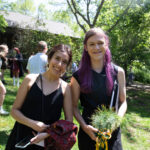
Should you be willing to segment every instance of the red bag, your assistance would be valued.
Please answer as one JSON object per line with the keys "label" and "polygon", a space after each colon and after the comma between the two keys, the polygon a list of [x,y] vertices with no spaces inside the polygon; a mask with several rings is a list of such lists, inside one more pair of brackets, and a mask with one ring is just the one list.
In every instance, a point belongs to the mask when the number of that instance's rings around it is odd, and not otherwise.
{"label": "red bag", "polygon": [[55,122],[56,123],[51,124],[49,128],[47,129],[46,130],[47,133],[51,135],[46,139],[45,140],[45,150],[70,150],[75,143],[76,141],[76,136],[78,129],[76,125],[69,121],[63,120],[59,120]]}

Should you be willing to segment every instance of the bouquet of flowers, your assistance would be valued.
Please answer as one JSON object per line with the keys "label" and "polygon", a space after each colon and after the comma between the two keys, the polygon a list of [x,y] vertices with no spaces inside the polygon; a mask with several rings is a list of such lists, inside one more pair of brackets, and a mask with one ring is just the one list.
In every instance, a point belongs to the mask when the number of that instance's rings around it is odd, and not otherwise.
{"label": "bouquet of flowers", "polygon": [[108,145],[107,140],[111,138],[111,133],[120,126],[121,122],[121,119],[113,109],[114,108],[108,109],[104,106],[103,105],[101,110],[99,107],[91,117],[91,122],[93,126],[94,127],[98,129],[99,130],[97,134],[96,133],[97,138],[96,143],[96,150],[99,150],[103,149],[108,150]]}

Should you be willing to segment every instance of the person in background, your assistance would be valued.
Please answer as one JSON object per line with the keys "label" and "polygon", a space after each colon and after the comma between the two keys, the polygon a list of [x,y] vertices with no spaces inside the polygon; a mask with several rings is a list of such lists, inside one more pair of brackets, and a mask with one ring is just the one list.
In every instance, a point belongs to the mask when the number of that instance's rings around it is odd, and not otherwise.
{"label": "person in background", "polygon": [[[3,104],[5,97],[6,93],[6,89],[4,85],[1,81],[0,79],[0,115],[8,115],[9,113],[3,109]],[[2,59],[1,58],[5,58],[8,52],[8,46],[6,45],[0,45],[0,68],[1,68],[2,63]]]}
{"label": "person in background", "polygon": [[[13,50],[14,53],[13,54],[15,55],[10,58],[9,59],[9,60],[11,63],[10,67],[11,75],[13,78],[13,85],[19,87],[20,83],[19,82],[19,77],[23,76],[24,74],[22,63],[23,61],[23,57],[19,49],[20,48],[14,47]],[[17,83],[16,85],[16,81],[17,79]]]}
{"label": "person in background", "polygon": [[28,71],[28,73],[33,74],[44,73],[46,71],[48,62],[46,52],[47,54],[47,43],[44,41],[40,41],[37,46],[38,52],[38,53],[28,59],[27,67],[26,68]]}
{"label": "person in background", "polygon": [[[80,128],[78,136],[78,142],[79,150],[95,150],[96,138],[95,132],[96,134],[98,130],[91,125],[91,121],[90,116],[97,110],[97,106],[101,108],[101,105],[109,106],[110,104],[112,91],[115,78],[118,80],[119,88],[119,104],[118,115],[123,117],[127,109],[126,97],[125,76],[124,70],[120,67],[112,64],[111,59],[111,54],[109,48],[109,41],[108,37],[104,31],[100,28],[91,28],[86,34],[84,40],[84,48],[83,52],[82,57],[78,71],[74,73],[71,79],[71,85],[73,104],[74,115],[80,125]],[[122,150],[121,135],[120,128],[112,133],[112,137],[108,142],[108,150]],[[79,98],[83,109],[82,116],[78,107],[78,106]]]}
{"label": "person in background", "polygon": [[26,68],[28,75],[30,73],[28,68],[27,67],[28,67],[28,63],[33,56],[35,55],[34,52],[32,52],[28,59],[28,60]]}
{"label": "person in background", "polygon": [[1,80],[3,84],[7,85],[6,81],[4,79],[4,75],[5,71],[7,68],[7,57],[1,57],[2,62],[1,71]]}
{"label": "person in background", "polygon": [[128,85],[129,85],[133,84],[134,76],[134,74],[132,70],[132,67],[130,67],[130,71],[128,77]]}
{"label": "person in background", "polygon": [[69,84],[61,79],[60,77],[64,74],[72,59],[72,53],[70,49],[67,45],[61,44],[53,47],[48,55],[48,59],[49,67],[47,71],[42,74],[28,74],[25,78],[20,87],[17,94],[16,99],[12,107],[11,113],[12,117],[16,120],[14,127],[10,135],[6,146],[6,150],[17,150],[14,145],[19,142],[24,138],[30,135],[36,135],[31,140],[31,145],[23,150],[44,150],[44,147],[37,145],[41,141],[42,141],[50,135],[44,131],[51,124],[59,120],[61,116],[61,111],[63,108],[64,112],[65,120],[73,122],[72,101],[71,96],[71,92]]}
{"label": "person in background", "polygon": [[72,65],[71,69],[72,73],[76,72],[78,69],[76,62],[73,62]]}

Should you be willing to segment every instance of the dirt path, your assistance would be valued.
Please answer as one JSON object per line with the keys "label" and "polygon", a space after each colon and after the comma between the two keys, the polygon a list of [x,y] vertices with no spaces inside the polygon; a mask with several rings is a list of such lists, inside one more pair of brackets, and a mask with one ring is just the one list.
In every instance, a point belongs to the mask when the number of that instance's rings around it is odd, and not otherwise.
{"label": "dirt path", "polygon": [[137,83],[133,83],[135,84],[129,85],[127,86],[127,90],[130,89],[134,89],[137,90],[135,89],[140,90],[138,89],[146,91],[150,91],[150,85],[141,84]]}

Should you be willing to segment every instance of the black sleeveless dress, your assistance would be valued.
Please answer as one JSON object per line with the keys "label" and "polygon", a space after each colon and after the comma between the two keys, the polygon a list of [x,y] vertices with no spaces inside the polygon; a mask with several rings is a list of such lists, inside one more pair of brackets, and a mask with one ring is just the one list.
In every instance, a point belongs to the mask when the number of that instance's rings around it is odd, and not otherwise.
{"label": "black sleeveless dress", "polygon": [[[35,82],[30,89],[27,95],[23,105],[21,109],[21,111],[25,116],[34,120],[41,121],[48,125],[54,123],[54,122],[59,120],[61,116],[61,112],[63,105],[63,99],[64,99],[61,86],[53,92],[51,94],[45,95],[43,94],[41,89],[38,86],[36,82]],[[5,150],[18,150],[18,148],[15,148],[15,144],[22,140],[24,138],[29,135],[32,135],[32,131],[36,132],[31,128],[19,123],[18,124],[17,120],[8,139],[7,145]],[[38,150],[42,150],[45,148],[35,145],[30,145],[32,146],[28,146],[25,150],[31,150],[35,149]],[[36,81],[40,79],[40,76],[37,77]],[[42,99],[42,94],[43,96],[43,102]],[[43,110],[42,108],[43,105]]]}
{"label": "black sleeveless dress", "polygon": [[[92,72],[92,92],[87,94],[81,92],[80,95],[80,99],[81,105],[83,108],[82,116],[86,123],[89,124],[90,124],[91,120],[90,119],[91,116],[94,112],[97,107],[101,107],[102,103],[103,104],[106,106],[110,105],[111,97],[112,96],[108,96],[106,90],[106,75],[104,67],[101,73],[98,73],[93,70],[91,70]],[[78,135],[78,142],[79,150],[95,150],[95,146],[96,142],[91,139],[82,129],[81,126]],[[112,137],[108,142],[108,149],[111,150],[122,150],[121,137],[121,132],[119,127],[117,130],[113,132]],[[80,79],[79,81],[78,71],[74,73],[73,76],[77,81],[79,84],[80,86]],[[115,80],[116,76],[115,74],[113,77],[113,80]]]}

